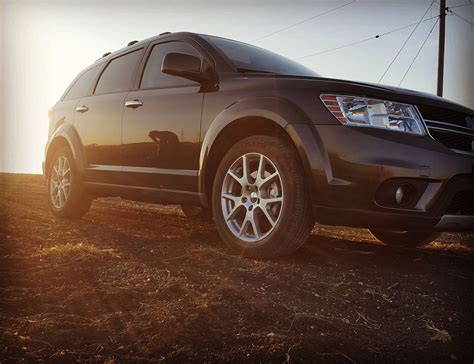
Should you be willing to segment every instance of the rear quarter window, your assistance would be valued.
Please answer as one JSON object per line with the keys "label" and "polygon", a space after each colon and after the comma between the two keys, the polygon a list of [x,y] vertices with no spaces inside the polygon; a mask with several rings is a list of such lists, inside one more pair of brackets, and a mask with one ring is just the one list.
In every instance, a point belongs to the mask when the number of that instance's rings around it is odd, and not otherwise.
{"label": "rear quarter window", "polygon": [[91,68],[80,75],[73,84],[64,96],[63,100],[71,100],[80,98],[89,95],[93,86],[93,83],[98,75],[102,65],[98,65]]}

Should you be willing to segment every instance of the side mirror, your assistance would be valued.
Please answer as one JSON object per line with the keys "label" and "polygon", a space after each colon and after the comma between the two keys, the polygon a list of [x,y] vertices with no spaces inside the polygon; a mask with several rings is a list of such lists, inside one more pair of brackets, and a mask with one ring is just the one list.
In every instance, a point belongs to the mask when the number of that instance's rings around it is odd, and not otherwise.
{"label": "side mirror", "polygon": [[180,77],[201,83],[208,80],[208,78],[201,70],[201,61],[198,57],[186,54],[180,53],[168,53],[164,58],[162,64],[161,70],[163,73],[172,75]]}

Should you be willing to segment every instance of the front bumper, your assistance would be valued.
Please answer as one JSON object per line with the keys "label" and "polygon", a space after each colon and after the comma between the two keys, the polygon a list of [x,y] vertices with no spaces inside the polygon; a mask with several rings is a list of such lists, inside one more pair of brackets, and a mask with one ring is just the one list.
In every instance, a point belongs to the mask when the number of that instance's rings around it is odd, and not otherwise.
{"label": "front bumper", "polygon": [[474,216],[447,215],[443,215],[435,226],[435,230],[448,231],[453,231],[461,230],[459,231],[470,230],[474,230]]}
{"label": "front bumper", "polygon": [[[348,127],[340,125],[292,125],[293,132],[300,136],[301,149],[305,151],[312,180],[312,200],[317,220],[322,223],[328,224],[372,228],[383,228],[397,230],[474,230],[474,215],[456,214],[450,213],[450,204],[457,192],[474,191],[474,154],[455,152],[429,137],[412,135],[390,131],[357,127]],[[390,179],[413,181],[422,181],[423,188],[413,205],[408,207],[384,206],[377,202],[375,196],[382,184]]]}

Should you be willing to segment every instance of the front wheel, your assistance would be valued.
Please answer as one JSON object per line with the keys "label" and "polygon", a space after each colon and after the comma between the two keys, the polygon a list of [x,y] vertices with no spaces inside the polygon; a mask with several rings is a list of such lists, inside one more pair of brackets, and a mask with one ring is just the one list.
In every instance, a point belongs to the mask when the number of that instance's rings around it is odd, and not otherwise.
{"label": "front wheel", "polygon": [[232,146],[219,165],[214,182],[212,200],[214,219],[221,237],[231,249],[245,256],[256,258],[268,258],[290,254],[302,246],[307,239],[314,224],[314,218],[302,168],[295,148],[285,140],[269,136],[253,136],[244,139]]}
{"label": "front wheel", "polygon": [[60,148],[55,151],[50,163],[48,163],[49,167],[47,177],[48,199],[49,206],[52,212],[58,217],[73,218],[77,218],[82,216],[88,211],[92,201],[91,197],[89,196],[80,182],[74,159],[71,151],[67,148]]}
{"label": "front wheel", "polygon": [[435,240],[441,234],[436,232],[430,231],[423,232],[403,231],[394,231],[374,229],[370,229],[371,234],[382,242],[388,245],[396,246],[401,247],[414,247],[426,245]]}

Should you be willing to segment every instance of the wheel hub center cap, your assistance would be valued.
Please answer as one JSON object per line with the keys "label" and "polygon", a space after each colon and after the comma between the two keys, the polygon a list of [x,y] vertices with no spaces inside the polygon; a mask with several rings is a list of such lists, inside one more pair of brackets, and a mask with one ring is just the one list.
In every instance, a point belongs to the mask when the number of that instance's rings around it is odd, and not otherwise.
{"label": "wheel hub center cap", "polygon": [[257,192],[252,192],[250,195],[250,199],[252,203],[254,203],[258,201],[258,196]]}

